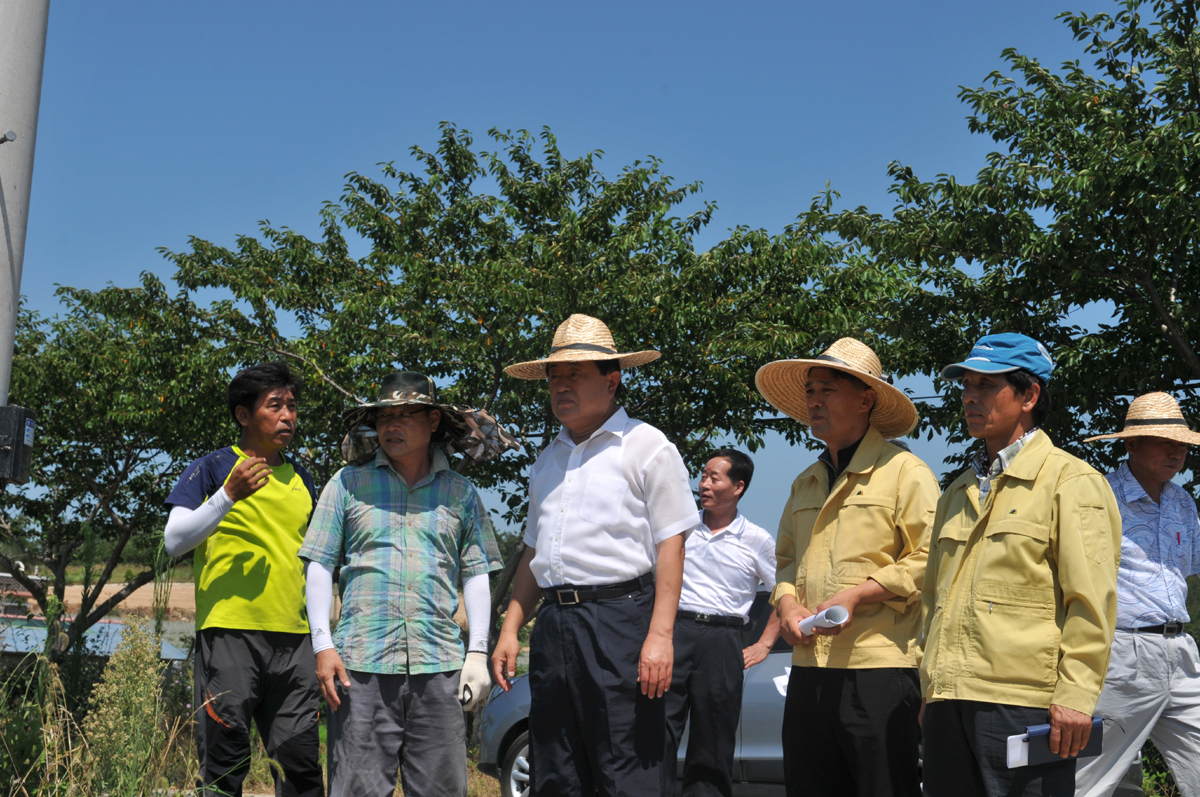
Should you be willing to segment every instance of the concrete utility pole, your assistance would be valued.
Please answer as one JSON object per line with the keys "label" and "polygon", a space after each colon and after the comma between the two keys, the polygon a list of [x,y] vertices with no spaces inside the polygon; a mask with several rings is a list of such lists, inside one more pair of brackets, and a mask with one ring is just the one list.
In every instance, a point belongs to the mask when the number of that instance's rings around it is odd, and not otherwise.
{"label": "concrete utility pole", "polygon": [[0,0],[0,406],[7,406],[19,304],[24,250],[27,226],[50,0]]}
{"label": "concrete utility pole", "polygon": [[36,415],[26,408],[8,405],[32,177],[48,21],[49,0],[0,0],[0,490],[11,484],[25,484],[29,478],[36,422]]}

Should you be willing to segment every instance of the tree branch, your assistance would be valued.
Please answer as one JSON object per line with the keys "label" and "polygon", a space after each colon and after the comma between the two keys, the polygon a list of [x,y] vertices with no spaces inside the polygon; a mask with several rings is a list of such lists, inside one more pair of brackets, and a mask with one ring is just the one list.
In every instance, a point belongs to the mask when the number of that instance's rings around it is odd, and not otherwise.
{"label": "tree branch", "polygon": [[240,343],[251,346],[256,346],[286,357],[294,359],[303,363],[313,369],[323,381],[345,396],[358,403],[364,403],[364,401],[345,389],[325,374],[321,368],[309,359],[294,353],[268,345],[260,341],[252,341],[229,335],[222,335],[223,339]]}

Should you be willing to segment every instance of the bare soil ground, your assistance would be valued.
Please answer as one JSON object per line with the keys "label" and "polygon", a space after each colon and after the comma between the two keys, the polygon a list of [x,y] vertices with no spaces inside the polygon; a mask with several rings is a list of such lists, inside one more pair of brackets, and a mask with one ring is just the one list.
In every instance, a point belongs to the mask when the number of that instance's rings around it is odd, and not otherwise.
{"label": "bare soil ground", "polygon": [[[186,583],[173,583],[168,606],[169,618],[181,620],[195,619],[194,583]],[[153,584],[147,584],[137,590],[119,605],[118,612],[125,614],[148,614],[152,608],[153,598]],[[82,586],[67,586],[65,593],[65,602],[68,613],[78,611],[82,598]],[[122,589],[125,584],[109,584],[104,587],[97,602],[107,599]]]}
{"label": "bare soil ground", "polygon": [[[194,586],[193,582],[178,582],[172,584],[168,607],[168,618],[172,620],[194,620],[196,612]],[[117,613],[139,615],[150,614],[153,601],[153,584],[147,584],[126,598],[117,608]],[[78,611],[82,598],[82,586],[67,586],[65,593],[65,602],[68,613]],[[105,600],[123,588],[125,584],[109,584],[104,587],[97,602]],[[460,627],[466,628],[466,617],[460,593],[459,606],[454,618]],[[340,601],[335,597],[332,615],[335,619],[340,610]]]}

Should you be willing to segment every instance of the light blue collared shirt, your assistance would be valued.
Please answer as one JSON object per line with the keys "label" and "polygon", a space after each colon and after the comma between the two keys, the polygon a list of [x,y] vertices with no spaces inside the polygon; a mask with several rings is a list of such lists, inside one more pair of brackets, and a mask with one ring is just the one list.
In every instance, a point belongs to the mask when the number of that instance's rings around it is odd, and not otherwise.
{"label": "light blue collared shirt", "polygon": [[1186,606],[1187,589],[1186,576],[1200,572],[1200,523],[1195,502],[1187,492],[1172,482],[1165,483],[1159,504],[1150,498],[1129,469],[1126,462],[1119,469],[1106,475],[1120,508],[1122,523],[1121,558],[1118,574],[1118,603],[1117,628],[1132,629],[1178,621],[1190,621]]}

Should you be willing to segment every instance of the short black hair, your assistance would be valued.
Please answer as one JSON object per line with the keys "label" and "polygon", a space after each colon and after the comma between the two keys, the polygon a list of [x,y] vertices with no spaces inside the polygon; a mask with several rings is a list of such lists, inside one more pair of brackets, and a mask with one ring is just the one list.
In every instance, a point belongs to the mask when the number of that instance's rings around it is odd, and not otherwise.
{"label": "short black hair", "polygon": [[241,428],[235,412],[238,407],[245,407],[252,411],[255,403],[262,393],[282,388],[289,389],[296,400],[300,400],[303,384],[299,375],[292,372],[286,362],[276,361],[251,366],[237,373],[230,383],[227,392],[229,410],[236,424]]}
{"label": "short black hair", "polygon": [[730,448],[720,448],[713,454],[713,458],[722,457],[730,460],[729,476],[730,480],[735,483],[739,481],[744,482],[743,495],[744,496],[750,485],[754,471],[754,465],[752,459],[746,454],[741,451]]}
{"label": "short black hair", "polygon": [[[620,363],[619,359],[612,359],[608,360],[599,360],[595,361],[599,372],[602,376],[621,371]],[[625,392],[625,386],[623,380],[618,386],[613,399],[619,401],[624,398]]]}
{"label": "short black hair", "polygon": [[1041,388],[1038,400],[1032,411],[1032,416],[1034,424],[1040,427],[1045,421],[1052,409],[1052,400],[1048,386],[1043,380],[1025,369],[1020,369],[1004,374],[1005,378],[1018,394],[1024,394],[1036,383]]}

